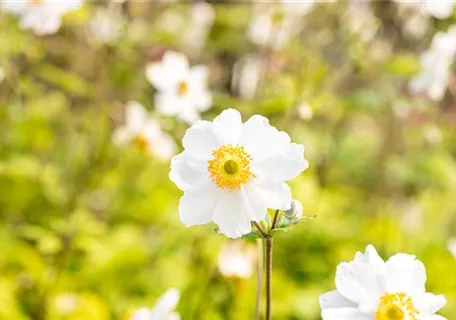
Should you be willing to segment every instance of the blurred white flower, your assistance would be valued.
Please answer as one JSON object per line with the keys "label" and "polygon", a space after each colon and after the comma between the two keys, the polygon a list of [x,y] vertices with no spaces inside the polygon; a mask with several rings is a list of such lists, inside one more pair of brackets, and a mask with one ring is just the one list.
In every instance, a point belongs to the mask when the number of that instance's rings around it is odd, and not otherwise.
{"label": "blurred white flower", "polygon": [[61,16],[70,11],[78,9],[82,4],[84,0],[63,0],[59,1],[51,0],[26,0],[20,1],[0,0],[0,4],[1,8],[19,17],[20,21],[20,26],[22,29],[31,30],[38,35],[46,35],[56,33],[59,29],[61,25]]}
{"label": "blurred white flower", "polygon": [[448,249],[452,255],[456,258],[456,238],[452,238],[448,240],[448,245],[447,243]]}
{"label": "blurred white flower", "polygon": [[307,121],[312,119],[313,117],[313,110],[311,106],[307,103],[306,102],[302,102],[297,106],[298,114],[300,118]]}
{"label": "blurred white flower", "polygon": [[220,232],[231,238],[237,238],[251,231],[251,221],[262,221],[267,213],[267,208],[284,210],[289,209],[291,201],[291,190],[285,182],[295,177],[308,167],[308,163],[304,158],[304,146],[291,143],[289,135],[271,126],[266,118],[258,115],[253,116],[243,124],[239,111],[230,109],[222,112],[213,122],[199,121],[188,129],[183,139],[184,152],[172,158],[170,178],[184,193],[179,204],[180,219],[186,226],[201,225],[214,221],[218,226]]}
{"label": "blurred white flower", "polygon": [[447,88],[450,67],[453,62],[456,51],[456,25],[449,28],[448,32],[438,32],[434,37],[432,41],[431,47],[420,56],[421,72],[411,80],[409,87],[413,93],[418,93],[425,92],[432,100],[439,101],[443,98]]}
{"label": "blurred white flower", "polygon": [[5,78],[6,74],[4,68],[0,66],[0,83],[2,83]]}
{"label": "blurred white flower", "polygon": [[254,264],[255,256],[254,252],[247,247],[243,247],[240,242],[228,242],[222,249],[219,255],[218,264],[218,268],[221,274],[226,277],[231,278],[248,278],[252,275],[254,268]]}
{"label": "blurred white flower", "polygon": [[166,293],[162,295],[153,308],[141,308],[132,315],[131,320],[179,320],[181,315],[174,311],[178,303],[180,298],[180,294],[179,290],[175,289],[169,289]]}
{"label": "blurred white flower", "polygon": [[189,68],[188,58],[184,55],[179,53],[168,51],[163,57],[162,62],[154,62],[147,66],[146,75],[149,81],[158,91],[155,96],[155,104],[157,109],[162,113],[166,115],[173,115],[188,123],[192,123],[200,118],[200,113],[209,109],[212,103],[212,97],[210,92],[207,87],[208,69],[204,66],[200,65]]}
{"label": "blurred white flower", "polygon": [[191,50],[199,51],[205,44],[210,30],[213,24],[215,17],[215,11],[212,5],[208,3],[204,2],[198,2],[189,6],[190,14],[190,21],[188,25],[185,29],[182,40],[184,45]]}
{"label": "blurred white flower", "polygon": [[246,55],[238,61],[236,63],[233,70],[232,84],[232,88],[237,91],[240,96],[245,99],[252,99],[255,95],[261,76],[261,71],[263,63],[263,59],[256,55]]}
{"label": "blurred white flower", "polygon": [[108,43],[116,40],[120,37],[121,33],[124,23],[122,15],[114,8],[110,8],[108,9],[100,9],[96,11],[93,17],[88,24],[88,31],[96,40],[104,43]]}
{"label": "blurred white flower", "polygon": [[415,1],[407,0],[409,1],[399,0],[395,0],[399,6],[404,8],[414,10],[418,12],[424,16],[431,16],[438,19],[447,19],[452,15],[456,1],[452,0],[432,1],[421,1],[413,0]]}
{"label": "blurred white flower", "polygon": [[[315,1],[280,1],[280,3],[272,3],[261,4],[254,8],[254,15],[248,30],[248,34],[252,42],[256,44],[277,49],[278,49],[284,46],[292,36],[299,32],[300,25],[302,25],[302,17],[309,13],[314,7]],[[295,23],[300,21],[300,24]]]}
{"label": "blurred white flower", "polygon": [[427,293],[425,289],[426,273],[424,265],[412,255],[400,253],[393,256],[386,262],[380,257],[374,247],[369,244],[364,254],[358,252],[353,261],[341,263],[337,268],[336,277],[336,290],[326,293],[320,297],[320,302],[323,320],[338,320],[342,319],[359,320],[444,320],[445,318],[434,314],[446,304],[445,296]]}
{"label": "blurred white flower", "polygon": [[134,144],[142,151],[146,151],[163,161],[169,160],[176,153],[176,145],[170,136],[162,132],[158,122],[150,118],[147,112],[143,106],[137,102],[129,102],[126,107],[126,122],[124,126],[116,130],[113,135],[113,140],[116,145]]}
{"label": "blurred white flower", "polygon": [[370,1],[350,1],[348,5],[348,10],[346,20],[348,26],[353,33],[359,36],[360,40],[367,42],[371,40],[376,34],[379,28],[379,23],[372,9]]}

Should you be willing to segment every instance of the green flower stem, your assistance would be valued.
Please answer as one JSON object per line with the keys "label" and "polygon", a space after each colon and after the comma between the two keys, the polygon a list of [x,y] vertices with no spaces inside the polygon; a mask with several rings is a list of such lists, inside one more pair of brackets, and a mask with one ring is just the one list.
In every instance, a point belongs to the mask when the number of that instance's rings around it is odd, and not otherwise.
{"label": "green flower stem", "polygon": [[[273,245],[273,231],[276,227],[279,219],[280,210],[276,210],[273,219],[270,230],[266,231],[258,222],[252,222],[255,227],[261,235],[263,239],[263,243],[265,244],[265,252],[264,257],[266,273],[265,271],[266,302],[265,300],[266,308],[266,320],[272,320],[272,267]],[[262,285],[261,281],[258,281],[257,296],[257,303],[256,308],[255,319],[259,319],[258,303]]]}
{"label": "green flower stem", "polygon": [[273,243],[273,237],[269,237],[264,240],[266,243],[266,284],[266,320],[271,320],[272,318],[272,265]]}

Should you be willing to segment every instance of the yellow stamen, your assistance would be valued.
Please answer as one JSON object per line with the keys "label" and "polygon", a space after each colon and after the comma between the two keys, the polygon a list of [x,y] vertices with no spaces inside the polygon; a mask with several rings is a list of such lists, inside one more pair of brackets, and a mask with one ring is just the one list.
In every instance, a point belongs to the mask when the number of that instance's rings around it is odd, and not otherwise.
{"label": "yellow stamen", "polygon": [[178,92],[180,96],[184,96],[188,94],[189,90],[189,86],[187,82],[185,81],[180,81],[178,85]]}
{"label": "yellow stamen", "polygon": [[404,293],[400,293],[390,294],[387,293],[385,296],[381,297],[379,306],[375,315],[375,320],[418,320],[418,316],[419,312],[414,306],[411,297]]}
{"label": "yellow stamen", "polygon": [[44,3],[44,0],[29,0],[29,3],[33,5],[39,5]]}
{"label": "yellow stamen", "polygon": [[212,154],[213,158],[208,161],[208,170],[212,179],[220,189],[229,189],[231,193],[235,188],[239,189],[244,183],[245,185],[253,174],[250,170],[250,163],[252,158],[244,149],[244,147],[239,146],[235,147],[231,145],[224,145],[213,151]]}
{"label": "yellow stamen", "polygon": [[132,140],[132,144],[135,146],[142,152],[146,151],[149,145],[149,143],[147,139],[143,136],[142,135],[138,135]]}

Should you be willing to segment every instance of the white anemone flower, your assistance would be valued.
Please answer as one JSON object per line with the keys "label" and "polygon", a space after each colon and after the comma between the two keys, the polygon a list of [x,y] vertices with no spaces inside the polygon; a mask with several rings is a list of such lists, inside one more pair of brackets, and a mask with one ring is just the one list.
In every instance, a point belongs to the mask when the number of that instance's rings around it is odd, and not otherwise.
{"label": "white anemone flower", "polygon": [[188,123],[192,123],[200,118],[200,113],[210,109],[212,102],[212,97],[210,92],[207,87],[208,70],[206,66],[200,65],[189,67],[189,62],[186,56],[180,53],[170,51],[165,53],[161,62],[154,62],[147,66],[146,75],[149,81],[158,91],[155,96],[155,104],[157,109],[163,114],[176,116],[180,119]]}
{"label": "white anemone flower", "polygon": [[435,314],[447,303],[444,296],[427,293],[425,289],[426,273],[424,265],[412,255],[400,253],[393,256],[385,262],[378,254],[374,247],[369,244],[364,254],[358,252],[353,261],[341,263],[337,268],[336,279],[336,290],[326,293],[320,297],[320,302],[323,320],[445,320],[445,318]]}
{"label": "white anemone flower", "polygon": [[255,255],[253,251],[248,247],[243,247],[241,243],[232,241],[234,242],[230,242],[223,247],[219,255],[218,264],[218,268],[221,274],[226,277],[231,278],[250,278],[253,272],[254,267]]}
{"label": "white anemone flower", "polygon": [[61,16],[70,11],[78,9],[82,5],[83,1],[81,0],[62,0],[58,1],[54,0],[26,0],[20,1],[0,0],[0,4],[3,9],[19,17],[20,21],[20,28],[27,30],[31,30],[38,35],[46,35],[56,33],[59,29],[61,25]]}
{"label": "white anemone flower", "polygon": [[179,204],[180,219],[186,226],[201,225],[214,221],[218,226],[220,232],[231,238],[237,238],[251,231],[251,221],[261,222],[267,213],[267,208],[284,210],[289,209],[292,201],[290,188],[285,182],[295,177],[308,167],[308,163],[304,158],[304,146],[291,143],[289,135],[271,126],[266,118],[258,115],[253,116],[243,124],[239,111],[229,109],[222,112],[213,122],[199,121],[188,129],[183,139],[184,152],[172,158],[170,178],[184,193]]}
{"label": "white anemone flower", "polygon": [[170,159],[176,153],[176,146],[171,137],[161,131],[160,126],[158,122],[150,118],[145,108],[137,102],[133,101],[127,104],[126,109],[126,122],[124,126],[116,130],[113,135],[113,140],[115,144],[120,145],[133,144],[138,147],[141,151],[145,151],[155,156],[160,160],[165,161]]}
{"label": "white anemone flower", "polygon": [[174,311],[178,303],[180,298],[180,294],[179,290],[175,289],[169,289],[166,293],[162,295],[153,308],[141,308],[134,313],[130,320],[180,320],[180,315]]}

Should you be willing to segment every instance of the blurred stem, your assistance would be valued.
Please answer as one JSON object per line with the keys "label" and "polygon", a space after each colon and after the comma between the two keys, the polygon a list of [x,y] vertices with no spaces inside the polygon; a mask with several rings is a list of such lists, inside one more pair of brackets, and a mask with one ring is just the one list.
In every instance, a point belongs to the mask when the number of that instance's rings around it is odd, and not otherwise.
{"label": "blurred stem", "polygon": [[266,284],[266,320],[271,320],[272,318],[272,264],[273,242],[273,237],[269,237],[264,240],[266,244]]}
{"label": "blurred stem", "polygon": [[262,293],[263,281],[262,273],[263,269],[263,246],[262,241],[258,240],[258,246],[257,267],[257,274],[256,272],[257,280],[257,291],[255,305],[255,320],[259,320],[260,318],[260,305]]}

